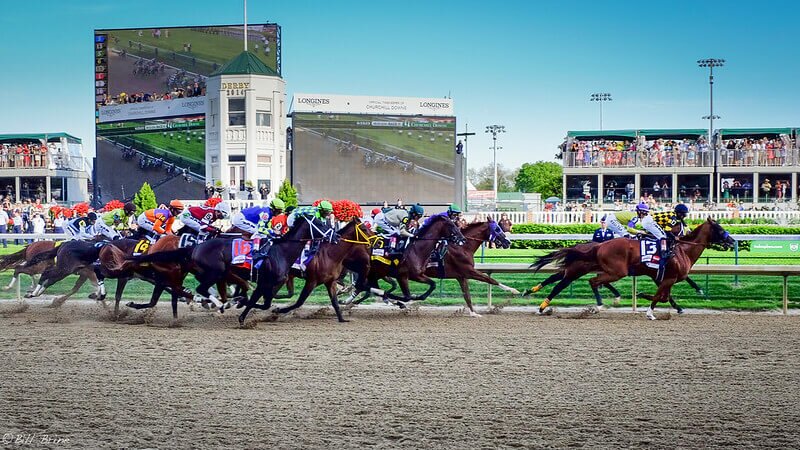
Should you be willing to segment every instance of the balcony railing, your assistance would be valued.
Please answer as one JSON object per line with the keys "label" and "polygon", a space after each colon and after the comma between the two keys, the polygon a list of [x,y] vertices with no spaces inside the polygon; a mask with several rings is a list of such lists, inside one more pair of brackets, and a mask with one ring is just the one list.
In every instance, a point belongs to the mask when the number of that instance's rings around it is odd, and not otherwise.
{"label": "balcony railing", "polygon": [[[713,151],[700,149],[692,151],[679,151],[669,150],[655,151],[651,150],[629,151],[569,151],[564,153],[563,158],[564,168],[646,168],[697,167],[714,167]],[[800,151],[796,149],[782,149],[736,150],[720,149],[718,156],[719,166],[728,167],[775,167],[800,165]]]}

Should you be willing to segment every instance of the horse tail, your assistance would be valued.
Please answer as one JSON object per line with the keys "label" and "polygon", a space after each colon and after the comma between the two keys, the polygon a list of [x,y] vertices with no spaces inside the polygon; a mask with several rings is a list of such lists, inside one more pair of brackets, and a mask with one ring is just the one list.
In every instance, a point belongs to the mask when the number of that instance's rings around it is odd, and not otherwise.
{"label": "horse tail", "polygon": [[137,263],[165,262],[168,263],[183,263],[188,261],[192,254],[193,247],[186,247],[174,250],[158,252],[155,252],[139,256],[127,257],[127,260]]}
{"label": "horse tail", "polygon": [[25,254],[28,248],[24,248],[19,251],[5,256],[0,259],[0,271],[3,271],[17,264],[25,259]]}
{"label": "horse tail", "polygon": [[534,269],[533,274],[535,274],[541,269],[545,266],[552,263],[557,263],[559,267],[562,265],[561,262],[566,256],[567,248],[562,248],[540,257],[533,263],[528,267]]}
{"label": "horse tail", "polygon": [[126,260],[126,254],[120,249],[112,245],[104,247],[101,251],[101,262],[110,273],[121,274],[126,272],[129,270],[128,263]]}
{"label": "horse tail", "polygon": [[61,247],[54,248],[54,249],[39,253],[35,255],[24,263],[24,265],[29,267],[40,263],[44,261],[48,261],[56,257],[58,252]]}
{"label": "horse tail", "polygon": [[554,263],[559,270],[563,269],[576,262],[581,262],[590,263],[593,270],[599,266],[596,261],[598,245],[590,245],[580,244],[575,246],[556,250],[539,258],[529,267],[534,269],[534,274],[546,265]]}

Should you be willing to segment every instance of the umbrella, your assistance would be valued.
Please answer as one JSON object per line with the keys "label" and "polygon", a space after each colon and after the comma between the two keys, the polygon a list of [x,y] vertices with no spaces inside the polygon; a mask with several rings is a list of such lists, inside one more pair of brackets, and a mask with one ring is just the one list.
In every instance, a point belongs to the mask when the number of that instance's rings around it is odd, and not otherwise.
{"label": "umbrella", "polygon": [[545,200],[546,203],[556,203],[561,201],[560,198],[556,197],[550,197]]}

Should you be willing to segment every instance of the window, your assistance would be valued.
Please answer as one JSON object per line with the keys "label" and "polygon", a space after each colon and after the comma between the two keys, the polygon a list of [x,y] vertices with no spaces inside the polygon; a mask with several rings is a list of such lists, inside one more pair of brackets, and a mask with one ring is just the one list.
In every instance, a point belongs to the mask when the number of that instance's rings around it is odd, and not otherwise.
{"label": "window", "polygon": [[229,126],[246,126],[245,99],[243,98],[229,98],[228,101],[228,106]]}
{"label": "window", "polygon": [[265,111],[256,110],[256,126],[267,127],[271,126],[271,114]]}

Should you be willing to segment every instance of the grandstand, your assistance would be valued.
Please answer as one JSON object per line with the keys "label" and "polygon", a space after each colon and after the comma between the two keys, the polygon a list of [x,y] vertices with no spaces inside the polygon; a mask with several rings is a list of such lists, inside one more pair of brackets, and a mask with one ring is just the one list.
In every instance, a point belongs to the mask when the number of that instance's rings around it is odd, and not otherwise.
{"label": "grandstand", "polygon": [[800,159],[798,155],[797,136],[800,128],[717,129],[713,137],[715,146],[709,145],[707,129],[645,129],[590,131],[569,131],[560,149],[563,162],[563,190],[566,202],[597,204],[608,207],[622,203],[635,203],[643,198],[654,202],[674,204],[678,202],[690,203],[699,206],[723,205],[733,202],[752,207],[780,204],[785,205],[796,204],[798,199],[798,174],[800,170]]}

